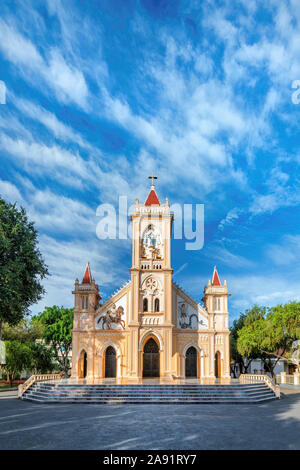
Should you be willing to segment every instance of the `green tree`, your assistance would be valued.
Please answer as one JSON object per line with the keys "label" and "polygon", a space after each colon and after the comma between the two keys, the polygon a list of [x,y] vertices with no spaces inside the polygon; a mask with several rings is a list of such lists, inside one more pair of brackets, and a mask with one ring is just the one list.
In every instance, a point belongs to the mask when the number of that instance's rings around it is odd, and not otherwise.
{"label": "green tree", "polygon": [[55,367],[54,358],[55,360],[54,354],[52,348],[46,345],[41,342],[35,341],[37,342],[28,343],[32,353],[31,360],[31,368],[35,374],[42,374],[51,373]]}
{"label": "green tree", "polygon": [[274,377],[274,369],[281,358],[287,359],[293,341],[298,339],[300,323],[300,302],[290,302],[290,303],[269,308],[260,308],[256,306],[249,311],[243,327],[238,331],[237,349],[240,354],[248,356],[254,354],[262,359],[266,370]]}
{"label": "green tree", "polygon": [[50,373],[54,368],[54,355],[51,346],[45,345],[42,338],[43,338],[44,326],[41,322],[30,320],[26,318],[13,327],[4,322],[2,329],[2,337],[5,342],[8,341],[14,344],[15,349],[20,344],[29,348],[31,352],[31,363],[26,362],[28,369],[33,370],[35,374],[38,373]]}
{"label": "green tree", "polygon": [[246,355],[241,354],[238,349],[237,342],[238,344],[238,336],[239,332],[244,326],[249,311],[247,311],[243,314],[241,314],[239,318],[233,321],[233,325],[230,329],[231,332],[230,337],[230,354],[231,360],[233,360],[235,364],[239,366],[239,373],[247,373],[252,361],[257,358],[257,353],[254,349]]}
{"label": "green tree", "polygon": [[37,232],[34,226],[33,222],[29,221],[24,209],[17,209],[16,204],[7,203],[0,197],[0,310],[0,341],[2,334],[2,323],[6,322],[11,325],[15,325],[28,314],[30,305],[40,300],[45,291],[40,282],[48,273],[47,267],[38,248]]}
{"label": "green tree", "polygon": [[45,308],[44,312],[33,318],[33,321],[40,321],[44,326],[44,330],[43,337],[46,343],[52,346],[55,358],[59,366],[60,370],[64,375],[68,375],[70,366],[69,354],[70,354],[72,343],[73,313],[73,309],[69,308],[58,307],[54,305],[54,306]]}
{"label": "green tree", "polygon": [[17,373],[21,373],[25,369],[30,369],[32,362],[32,351],[29,345],[25,343],[21,343],[20,341],[15,340],[13,341],[5,341],[6,351],[6,363],[4,369],[7,375],[7,378],[9,381],[11,387]]}
{"label": "green tree", "polygon": [[3,323],[2,328],[2,337],[3,341],[8,340],[12,341],[16,340],[22,342],[34,342],[43,338],[44,325],[40,322],[36,321],[32,321],[32,319],[25,318],[20,321],[16,326],[12,326],[7,323]]}

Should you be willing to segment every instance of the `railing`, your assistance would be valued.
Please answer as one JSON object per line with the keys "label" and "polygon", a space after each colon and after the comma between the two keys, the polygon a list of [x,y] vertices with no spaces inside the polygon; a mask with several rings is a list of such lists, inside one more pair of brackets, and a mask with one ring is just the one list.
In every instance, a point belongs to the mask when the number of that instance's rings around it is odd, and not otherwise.
{"label": "railing", "polygon": [[280,384],[296,385],[300,385],[300,377],[298,373],[292,374],[281,373],[281,374],[276,375],[276,382]]}
{"label": "railing", "polygon": [[280,399],[280,389],[279,385],[276,385],[269,376],[260,374],[240,374],[239,379],[240,383],[255,383],[261,381],[263,381],[274,393],[276,397]]}
{"label": "railing", "polygon": [[37,375],[32,375],[28,380],[18,386],[18,398],[21,398],[25,392],[33,383],[37,382],[53,380],[59,380],[62,378],[61,374],[35,374]]}

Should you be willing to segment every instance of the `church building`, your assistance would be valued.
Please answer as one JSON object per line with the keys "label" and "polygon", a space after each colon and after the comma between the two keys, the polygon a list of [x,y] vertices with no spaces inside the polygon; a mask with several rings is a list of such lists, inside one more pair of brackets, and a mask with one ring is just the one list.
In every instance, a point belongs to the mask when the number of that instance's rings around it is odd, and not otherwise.
{"label": "church building", "polygon": [[171,261],[171,237],[173,217],[167,198],[163,204],[159,201],[152,178],[152,185],[145,204],[140,204],[137,199],[131,217],[133,234],[132,239],[132,265],[130,269],[130,281],[119,290],[108,300],[102,304],[98,286],[92,276],[88,262],[81,284],[77,279],[73,293],[75,298],[72,355],[72,378],[100,379],[113,377],[137,384],[142,378],[159,377],[163,380],[174,381],[191,377],[209,380],[213,383],[217,378],[230,379],[229,335],[228,320],[228,293],[226,281],[222,284],[215,266],[212,277],[204,288],[203,305],[194,301],[187,293],[172,280],[173,271]]}

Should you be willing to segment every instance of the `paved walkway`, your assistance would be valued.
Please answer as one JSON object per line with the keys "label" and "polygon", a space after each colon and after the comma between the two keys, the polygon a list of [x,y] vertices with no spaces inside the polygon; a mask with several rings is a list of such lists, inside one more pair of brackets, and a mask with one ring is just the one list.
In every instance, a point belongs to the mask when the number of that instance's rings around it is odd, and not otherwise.
{"label": "paved walkway", "polygon": [[15,392],[3,392],[0,396],[0,450],[5,449],[104,449],[108,450],[139,449],[148,449],[152,450],[165,449],[177,450],[184,449],[300,449],[300,393],[290,393],[286,390],[283,400],[257,405],[105,405],[79,404],[43,405],[17,400]]}

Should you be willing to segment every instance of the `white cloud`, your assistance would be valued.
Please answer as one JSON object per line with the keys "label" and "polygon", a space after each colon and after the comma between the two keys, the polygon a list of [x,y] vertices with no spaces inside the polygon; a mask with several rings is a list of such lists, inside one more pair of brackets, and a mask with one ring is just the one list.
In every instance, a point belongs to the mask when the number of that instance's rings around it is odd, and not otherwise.
{"label": "white cloud", "polygon": [[285,266],[298,265],[298,260],[300,256],[300,235],[285,235],[282,240],[280,244],[271,244],[267,245],[266,250],[267,255],[272,261],[275,265],[280,266]]}
{"label": "white cloud", "polygon": [[51,85],[55,90],[58,98],[65,102],[70,102],[74,101],[82,107],[86,109],[87,103],[88,90],[85,79],[81,71],[78,70],[71,65],[67,64],[63,57],[61,55],[57,49],[53,49],[50,51],[49,66],[48,70],[45,70],[46,78]]}
{"label": "white cloud", "polygon": [[[88,179],[89,173],[83,160],[79,155],[75,155],[70,152],[55,145],[49,147],[42,143],[32,142],[28,142],[22,139],[13,139],[3,133],[0,137],[0,147],[4,150],[11,154],[16,158],[21,159],[25,169],[27,169],[29,173],[43,173],[47,168],[48,174],[51,174],[69,184],[74,186],[81,187],[82,185],[81,179]],[[63,168],[67,172],[60,174],[60,172]],[[73,178],[76,174],[78,178]]]}
{"label": "white cloud", "polygon": [[23,199],[18,188],[13,184],[7,181],[1,180],[0,181],[0,197],[1,197],[7,202],[13,203],[18,201],[19,205],[23,203]]}
{"label": "white cloud", "polygon": [[230,303],[234,309],[239,309],[242,311],[253,306],[255,304],[267,306],[270,306],[295,300],[300,300],[300,281],[288,278],[280,274],[276,275],[265,272],[264,275],[254,275],[228,276],[227,282],[228,280],[229,291],[233,294],[230,299]]}
{"label": "white cloud", "polygon": [[62,233],[71,235],[76,233],[77,235],[91,234],[95,234],[97,220],[95,215],[95,211],[89,206],[83,203],[70,198],[65,197],[59,194],[54,194],[48,190],[42,191],[38,190],[31,195],[27,195],[27,201],[28,212],[30,216],[36,223],[39,228],[53,233]]}
{"label": "white cloud", "polygon": [[30,40],[27,39],[18,32],[8,25],[2,20],[0,18],[0,47],[3,53],[9,61],[17,65],[28,67],[32,69],[43,66],[43,61],[42,57]]}
{"label": "white cloud", "polygon": [[223,230],[225,227],[226,226],[234,224],[235,222],[239,217],[242,211],[238,208],[234,208],[229,211],[224,219],[222,219],[218,226],[219,231],[220,230]]}
{"label": "white cloud", "polygon": [[64,141],[70,141],[76,143],[80,146],[87,149],[92,150],[95,154],[97,150],[84,140],[80,134],[75,131],[69,126],[64,123],[57,118],[56,115],[50,112],[42,107],[37,105],[30,101],[13,96],[12,99],[13,104],[16,106],[21,113],[26,115],[32,119],[36,120],[42,124],[58,138]]}
{"label": "white cloud", "polygon": [[32,42],[11,26],[0,20],[0,49],[7,59],[20,68],[20,70],[29,81],[37,82],[43,91],[43,80],[55,93],[58,99],[64,102],[73,102],[83,108],[87,108],[88,88],[83,73],[72,64],[67,62],[60,52],[56,49],[50,48],[49,57],[44,59]]}
{"label": "white cloud", "polygon": [[218,262],[225,265],[229,266],[233,269],[246,268],[251,268],[255,265],[253,261],[242,256],[233,253],[224,246],[222,241],[215,241],[217,242],[211,243],[207,246],[203,252],[204,255],[211,260],[214,264]]}

